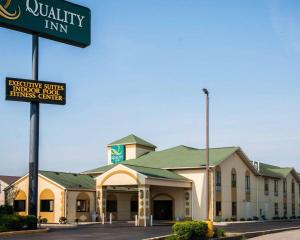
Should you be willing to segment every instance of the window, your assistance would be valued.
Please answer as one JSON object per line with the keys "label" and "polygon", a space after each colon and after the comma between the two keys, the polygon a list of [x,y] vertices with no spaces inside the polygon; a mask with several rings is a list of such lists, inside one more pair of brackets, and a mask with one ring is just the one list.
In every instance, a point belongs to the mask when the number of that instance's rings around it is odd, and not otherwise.
{"label": "window", "polygon": [[237,216],[237,203],[236,202],[232,202],[232,215],[233,217]]}
{"label": "window", "polygon": [[222,214],[221,202],[219,201],[217,201],[216,204],[216,216],[221,216]]}
{"label": "window", "polygon": [[218,170],[216,172],[216,191],[219,192],[221,191],[221,172],[222,171]]}
{"label": "window", "polygon": [[106,211],[110,213],[113,212],[117,212],[117,200],[107,200],[106,203]]}
{"label": "window", "polygon": [[77,200],[77,202],[76,206],[77,212],[89,212],[89,204],[87,200]]}
{"label": "window", "polygon": [[231,178],[231,184],[232,188],[236,188],[236,173],[232,173]]}
{"label": "window", "polygon": [[287,216],[287,203],[284,203],[284,216]]}
{"label": "window", "polygon": [[138,201],[131,201],[131,212],[138,212]]}
{"label": "window", "polygon": [[277,196],[278,196],[278,180],[274,180],[274,195]]}
{"label": "window", "polygon": [[287,184],[286,180],[283,180],[283,192],[286,197],[287,189]]}
{"label": "window", "polygon": [[26,201],[24,200],[15,200],[14,203],[14,211],[17,212],[25,212],[26,210]]}
{"label": "window", "polygon": [[264,191],[265,195],[269,195],[269,183],[268,179],[264,179]]}
{"label": "window", "polygon": [[274,203],[274,216],[276,216],[276,218],[279,214],[278,207],[278,203]]}
{"label": "window", "polygon": [[40,203],[40,212],[53,212],[54,210],[54,200],[41,200]]}
{"label": "window", "polygon": [[297,215],[295,213],[295,203],[292,203],[292,216],[293,216]]}
{"label": "window", "polygon": [[292,186],[291,184],[292,190],[292,194],[295,194],[295,184],[293,180],[292,182]]}
{"label": "window", "polygon": [[251,188],[250,183],[250,176],[246,175],[245,178],[245,186],[246,192],[250,192],[250,186]]}

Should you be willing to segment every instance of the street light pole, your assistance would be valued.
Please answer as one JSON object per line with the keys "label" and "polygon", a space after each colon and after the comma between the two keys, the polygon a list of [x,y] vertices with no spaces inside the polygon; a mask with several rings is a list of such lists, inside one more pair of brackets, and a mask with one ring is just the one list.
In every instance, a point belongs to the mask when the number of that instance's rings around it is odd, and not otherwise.
{"label": "street light pole", "polygon": [[210,220],[209,212],[210,210],[210,188],[209,190],[210,185],[209,166],[209,94],[208,90],[204,88],[203,91],[205,95],[206,104],[205,123],[205,150],[206,168],[206,180],[207,184],[206,189],[207,189],[206,193],[207,201],[207,220]]}

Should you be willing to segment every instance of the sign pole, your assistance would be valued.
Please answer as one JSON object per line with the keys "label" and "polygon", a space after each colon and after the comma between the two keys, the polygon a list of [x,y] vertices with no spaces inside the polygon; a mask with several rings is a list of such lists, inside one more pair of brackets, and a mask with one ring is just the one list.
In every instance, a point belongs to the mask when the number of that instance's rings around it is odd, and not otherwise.
{"label": "sign pole", "polygon": [[[29,209],[28,214],[37,217],[38,187],[38,181],[39,145],[39,102],[30,102],[30,140],[29,163]],[[39,69],[39,39],[38,35],[34,34],[32,38],[32,74],[33,80],[38,81],[39,75],[38,77]]]}

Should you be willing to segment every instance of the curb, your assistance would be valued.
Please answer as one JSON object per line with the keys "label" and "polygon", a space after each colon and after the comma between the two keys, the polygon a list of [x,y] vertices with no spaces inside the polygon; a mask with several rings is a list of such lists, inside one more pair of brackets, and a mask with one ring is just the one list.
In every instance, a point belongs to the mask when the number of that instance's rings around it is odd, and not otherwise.
{"label": "curb", "polygon": [[50,231],[50,229],[48,228],[45,229],[31,230],[13,231],[9,232],[4,232],[0,233],[1,238],[2,237],[11,236],[22,235],[27,234],[31,234],[46,233]]}
{"label": "curb", "polygon": [[[300,229],[300,226],[298,227],[285,228],[277,229],[262,231],[253,232],[239,233],[226,233],[230,236],[227,236],[219,238],[219,239],[226,240],[239,240],[247,238],[252,238],[265,235],[282,232],[286,231],[290,231]],[[164,240],[168,237],[172,236],[174,234],[170,234],[170,235],[161,236],[152,238],[142,239],[145,240]]]}
{"label": "curb", "polygon": [[284,228],[276,229],[261,231],[254,232],[238,233],[226,233],[230,236],[227,236],[219,239],[230,240],[237,240],[247,238],[252,238],[265,235],[282,232],[286,231],[290,231],[300,229],[300,226],[296,227]]}
{"label": "curb", "polygon": [[172,236],[175,234],[171,234],[169,235],[168,235],[156,237],[144,239],[142,240],[164,240],[168,237]]}

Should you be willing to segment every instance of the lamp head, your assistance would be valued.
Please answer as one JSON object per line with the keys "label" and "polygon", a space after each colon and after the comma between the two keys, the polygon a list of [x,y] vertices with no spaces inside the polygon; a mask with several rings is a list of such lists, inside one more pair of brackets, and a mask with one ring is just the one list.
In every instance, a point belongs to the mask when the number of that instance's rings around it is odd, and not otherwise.
{"label": "lamp head", "polygon": [[203,90],[204,94],[209,95],[209,93],[207,89],[205,87]]}

